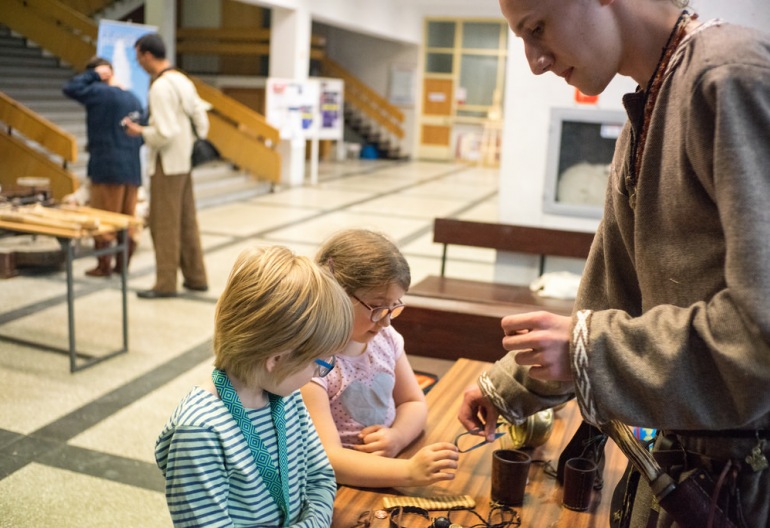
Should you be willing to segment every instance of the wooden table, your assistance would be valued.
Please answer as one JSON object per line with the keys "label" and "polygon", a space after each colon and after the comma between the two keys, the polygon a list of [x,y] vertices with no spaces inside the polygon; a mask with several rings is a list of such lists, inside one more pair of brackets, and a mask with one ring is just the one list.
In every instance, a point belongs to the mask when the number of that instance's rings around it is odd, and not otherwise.
{"label": "wooden table", "polygon": [[[383,496],[400,495],[429,497],[447,495],[471,495],[476,503],[476,511],[485,518],[489,510],[492,452],[500,447],[505,436],[494,444],[480,447],[470,452],[461,454],[455,479],[426,487],[390,489],[365,489],[340,486],[335,502],[332,528],[351,528],[356,525],[359,516],[363,511],[383,509]],[[521,528],[557,527],[582,528],[602,528],[609,525],[611,495],[626,466],[626,459],[610,439],[605,450],[606,460],[604,474],[605,486],[600,492],[595,492],[592,504],[588,512],[575,512],[562,507],[562,488],[555,480],[544,473],[542,464],[532,464],[523,506],[515,509],[521,514]],[[425,445],[439,441],[451,441],[464,430],[457,417],[464,389],[475,382],[479,375],[490,367],[489,363],[460,358],[427,395],[429,410],[426,432],[400,456],[407,457]],[[560,454],[582,421],[575,400],[556,412],[552,435],[546,444],[528,451],[534,460],[549,460],[555,468]],[[466,527],[480,523],[478,518],[466,511],[451,512],[451,520]],[[429,522],[416,522],[417,517],[409,516],[409,527],[427,528]],[[388,519],[380,520],[375,518],[371,528],[388,528]],[[432,517],[445,516],[447,511],[433,511]]]}
{"label": "wooden table", "polygon": [[[55,209],[64,218],[69,211],[73,217],[81,218],[86,217],[98,223],[98,228],[91,230],[80,229],[69,224],[60,226],[52,225],[40,225],[29,222],[0,219],[0,230],[6,230],[15,233],[21,233],[56,237],[65,255],[68,320],[68,347],[65,351],[55,347],[41,346],[45,349],[69,353],[71,373],[87,368],[112,357],[127,352],[128,348],[127,283],[127,266],[123,266],[121,273],[122,309],[122,347],[104,355],[92,356],[77,352],[75,330],[73,262],[80,258],[108,255],[122,255],[123,262],[128,262],[128,228],[138,223],[137,219],[131,216],[87,207],[70,207],[65,209]],[[108,233],[117,233],[117,244],[105,249],[75,252],[75,248],[81,240]],[[14,341],[29,345],[42,347],[36,343],[14,338]]]}

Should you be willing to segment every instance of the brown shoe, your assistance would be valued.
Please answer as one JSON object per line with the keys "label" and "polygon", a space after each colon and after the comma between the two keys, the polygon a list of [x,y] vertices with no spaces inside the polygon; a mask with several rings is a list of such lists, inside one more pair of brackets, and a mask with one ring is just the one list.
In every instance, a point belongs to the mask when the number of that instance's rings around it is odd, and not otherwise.
{"label": "brown shoe", "polygon": [[106,255],[97,257],[97,266],[94,268],[85,272],[86,275],[92,277],[110,277],[112,273],[111,259],[111,255]]}
{"label": "brown shoe", "polygon": [[183,285],[184,288],[192,291],[203,292],[207,292],[209,288],[208,289],[208,285],[197,285],[189,284],[186,282],[184,282]]}
{"label": "brown shoe", "polygon": [[108,268],[104,269],[102,265],[100,264],[94,268],[85,272],[85,275],[92,277],[110,277],[112,273],[112,270]]}

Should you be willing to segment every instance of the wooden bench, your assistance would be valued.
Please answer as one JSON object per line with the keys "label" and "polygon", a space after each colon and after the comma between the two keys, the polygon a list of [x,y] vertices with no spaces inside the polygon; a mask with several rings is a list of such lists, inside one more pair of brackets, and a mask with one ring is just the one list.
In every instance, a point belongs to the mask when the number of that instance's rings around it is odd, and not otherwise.
{"label": "wooden bench", "polygon": [[574,301],[541,297],[531,291],[528,285],[514,285],[445,277],[448,245],[459,245],[538,255],[542,274],[546,257],[550,256],[584,258],[588,256],[594,234],[581,232],[440,218],[434,220],[434,242],[443,244],[441,275],[427,277],[411,287],[404,301],[408,308],[393,324],[405,339],[407,352],[414,355],[452,359],[464,357],[486,361],[496,361],[505,353],[501,343],[503,335],[499,319],[508,314],[542,310],[570,316]]}

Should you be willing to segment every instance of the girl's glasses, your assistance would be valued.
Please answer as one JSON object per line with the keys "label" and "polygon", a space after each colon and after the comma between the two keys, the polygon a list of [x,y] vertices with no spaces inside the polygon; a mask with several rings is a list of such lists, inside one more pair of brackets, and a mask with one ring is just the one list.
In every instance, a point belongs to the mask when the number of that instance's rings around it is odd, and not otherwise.
{"label": "girl's glasses", "polygon": [[320,359],[315,359],[315,377],[324,377],[328,375],[333,369],[336,363],[336,357],[334,354],[328,361]]}
{"label": "girl's glasses", "polygon": [[392,308],[383,306],[379,307],[372,307],[358,297],[354,294],[349,294],[357,301],[366,308],[370,310],[370,320],[375,323],[383,319],[389,315],[391,320],[396,318],[404,311],[405,306],[402,302]]}

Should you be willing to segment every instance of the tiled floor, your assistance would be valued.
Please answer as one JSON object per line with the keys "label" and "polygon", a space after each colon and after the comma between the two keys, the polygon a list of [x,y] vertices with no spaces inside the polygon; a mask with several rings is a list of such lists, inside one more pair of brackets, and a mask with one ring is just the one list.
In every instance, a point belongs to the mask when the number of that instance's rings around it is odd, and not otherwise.
{"label": "tiled floor", "polygon": [[[312,256],[321,240],[340,228],[367,227],[389,234],[398,244],[410,263],[414,283],[439,271],[441,247],[432,243],[432,219],[437,215],[497,221],[498,171],[460,165],[419,162],[348,161],[321,164],[318,185],[299,187],[198,211],[211,288],[206,294],[185,294],[177,298],[151,301],[138,299],[132,292],[153,286],[155,261],[147,231],[132,263],[129,281],[129,352],[70,375],[68,355],[24,343],[32,341],[54,348],[66,348],[68,336],[64,272],[28,274],[0,281],[0,527],[170,527],[163,491],[164,483],[153,457],[155,438],[180,398],[209,375],[214,307],[236,255],[245,247],[265,243],[287,245],[299,253]],[[120,280],[86,278],[82,272],[94,264],[90,258],[75,261],[76,331],[78,349],[96,356],[119,347],[121,340]],[[450,247],[450,266],[453,276],[492,279],[494,252]],[[442,374],[451,365],[446,361],[412,357],[414,368]]]}

